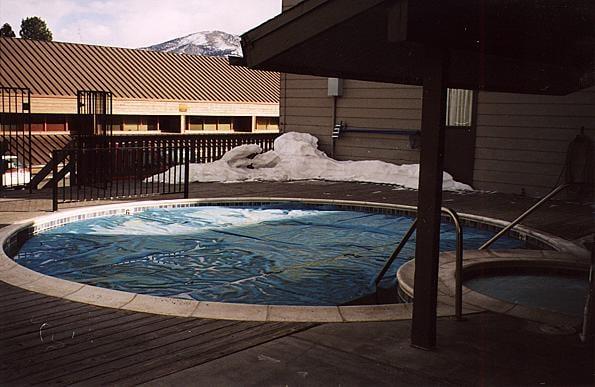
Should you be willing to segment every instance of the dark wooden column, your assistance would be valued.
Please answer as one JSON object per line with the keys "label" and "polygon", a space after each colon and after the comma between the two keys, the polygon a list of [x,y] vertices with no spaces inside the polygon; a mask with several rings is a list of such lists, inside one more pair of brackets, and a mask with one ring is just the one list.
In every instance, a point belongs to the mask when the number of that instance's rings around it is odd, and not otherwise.
{"label": "dark wooden column", "polygon": [[426,70],[424,75],[421,132],[420,174],[419,179],[418,202],[418,222],[416,238],[414,297],[411,345],[427,349],[433,348],[436,343],[436,315],[438,268],[442,191],[442,177],[444,146],[444,130],[446,110],[446,79],[448,68],[448,54],[446,50],[431,48],[427,48],[425,61]]}

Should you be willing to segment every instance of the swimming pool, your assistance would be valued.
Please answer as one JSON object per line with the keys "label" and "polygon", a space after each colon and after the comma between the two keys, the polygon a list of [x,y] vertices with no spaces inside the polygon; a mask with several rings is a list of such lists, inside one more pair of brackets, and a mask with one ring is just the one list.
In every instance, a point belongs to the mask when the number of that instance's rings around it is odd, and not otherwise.
{"label": "swimming pool", "polygon": [[[110,214],[49,225],[24,244],[14,260],[21,265],[50,276],[101,287],[135,293],[207,301],[276,305],[340,305],[374,292],[372,281],[413,220],[401,211],[374,207],[296,202],[239,203],[197,203],[183,207],[143,208],[126,213]],[[492,235],[491,231],[467,227],[464,236],[466,250],[476,248]],[[392,287],[397,268],[414,254],[414,239],[407,246],[381,286]],[[452,224],[444,223],[441,234],[441,250],[454,250],[455,237]],[[524,242],[510,238],[502,241],[494,248],[519,248]]]}

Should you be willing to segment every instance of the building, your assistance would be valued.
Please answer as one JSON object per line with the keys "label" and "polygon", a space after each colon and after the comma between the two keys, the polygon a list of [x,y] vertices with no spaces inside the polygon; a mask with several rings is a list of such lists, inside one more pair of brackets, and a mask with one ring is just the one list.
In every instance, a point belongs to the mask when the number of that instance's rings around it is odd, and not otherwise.
{"label": "building", "polygon": [[[350,134],[364,134],[350,144],[353,149],[360,144],[371,150],[365,157],[378,158],[382,149],[400,151],[388,137],[375,142],[370,141],[376,134],[416,136],[417,128],[399,128],[401,118],[410,124],[417,122],[416,87],[422,86],[420,121],[421,140],[416,237],[415,264],[411,343],[415,348],[435,348],[438,295],[439,253],[442,207],[442,171],[449,168],[449,158],[471,155],[469,164],[460,159],[454,165],[466,166],[477,189],[500,185],[511,191],[517,188],[534,192],[555,186],[564,169],[568,171],[568,181],[593,189],[593,100],[595,81],[595,32],[592,27],[595,14],[593,2],[573,1],[559,2],[459,1],[453,2],[382,0],[351,2],[348,7],[342,0],[306,0],[301,2],[288,1],[282,14],[242,35],[243,59],[237,61],[251,68],[312,76],[394,83],[392,88],[381,84],[351,83],[341,90],[339,79],[284,76],[282,90],[282,126],[287,130],[318,109],[319,120],[311,120],[307,125],[321,123],[319,137],[327,139],[327,146],[340,155],[340,131],[323,132],[330,116],[332,129],[342,114],[349,113],[368,127],[354,127]],[[578,134],[562,163],[551,162],[551,153],[565,148],[562,140],[552,134],[551,129],[561,130],[568,139]],[[485,160],[479,149],[483,137],[494,149],[494,161],[502,163],[487,167],[482,177],[477,164]],[[413,92],[407,114],[394,111],[399,98]],[[338,99],[348,95],[349,90],[373,89],[345,100],[351,102],[341,113]],[[446,126],[466,128],[455,137],[446,130]],[[382,118],[387,118],[395,127],[386,128]],[[541,152],[548,160],[540,160],[533,152]],[[463,293],[461,285],[457,290],[459,301]],[[325,92],[331,106],[324,106]],[[318,103],[312,103],[310,97],[318,97]],[[415,149],[415,141],[410,141],[409,147]],[[401,88],[402,83],[414,88]]]}
{"label": "building", "polygon": [[[568,145],[582,129],[591,140],[595,141],[595,86],[563,96],[536,95],[474,91],[452,91],[449,97],[449,112],[446,134],[445,169],[458,180],[471,184],[475,189],[541,195],[563,180],[562,172],[565,167]],[[358,81],[346,79],[341,81],[343,88],[336,88],[336,81],[328,78],[289,74],[281,74],[280,119],[281,130],[307,132],[317,136],[322,149],[338,159],[377,159],[397,163],[418,163],[419,149],[411,138],[421,127],[422,87],[398,84]],[[333,142],[333,125],[342,122],[346,124],[345,131]],[[300,0],[283,0],[284,11],[301,2]]]}
{"label": "building", "polygon": [[230,66],[226,58],[198,56],[99,46],[9,38],[0,38],[0,85],[4,87],[22,87],[31,89],[32,132],[37,133],[68,133],[77,109],[77,90],[111,91],[113,97],[113,128],[114,132],[161,133],[247,132],[278,130],[278,110],[279,74]]}

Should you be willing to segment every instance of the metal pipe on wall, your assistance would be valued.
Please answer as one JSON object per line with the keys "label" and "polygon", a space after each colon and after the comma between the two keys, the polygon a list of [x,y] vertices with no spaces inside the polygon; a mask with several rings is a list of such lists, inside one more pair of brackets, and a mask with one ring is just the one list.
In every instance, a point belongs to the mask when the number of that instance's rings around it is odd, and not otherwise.
{"label": "metal pipe on wall", "polygon": [[335,127],[336,123],[336,114],[337,100],[337,96],[332,96],[332,123],[330,136],[331,138],[331,157],[334,158],[335,154],[335,138],[333,134],[333,128]]}

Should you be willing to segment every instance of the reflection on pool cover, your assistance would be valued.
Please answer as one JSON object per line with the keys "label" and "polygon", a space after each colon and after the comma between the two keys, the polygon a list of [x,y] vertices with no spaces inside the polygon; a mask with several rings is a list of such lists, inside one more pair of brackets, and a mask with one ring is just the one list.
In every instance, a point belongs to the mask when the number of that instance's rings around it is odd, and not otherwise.
{"label": "reflection on pool cover", "polygon": [[[228,207],[212,206],[169,209],[153,209],[132,215],[97,218],[68,224],[42,233],[27,241],[15,259],[20,264],[48,275],[97,286],[138,293],[210,301],[288,305],[338,305],[373,292],[372,281],[411,223],[411,217],[343,210],[329,206],[306,206],[278,204],[261,207]],[[489,231],[465,228],[465,248],[477,248],[492,235]],[[381,285],[387,287],[393,285],[396,269],[415,254],[413,237]],[[443,224],[441,236],[441,250],[454,250],[455,238],[453,225]],[[503,238],[496,247],[519,248],[522,242]]]}

